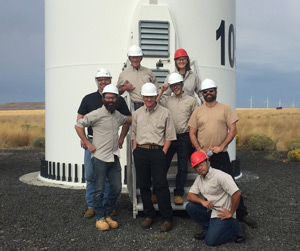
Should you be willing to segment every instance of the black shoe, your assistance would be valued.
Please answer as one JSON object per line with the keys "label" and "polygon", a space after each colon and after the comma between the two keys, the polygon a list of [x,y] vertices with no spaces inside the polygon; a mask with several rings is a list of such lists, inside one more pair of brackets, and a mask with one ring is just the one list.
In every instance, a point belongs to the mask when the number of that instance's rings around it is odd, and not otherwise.
{"label": "black shoe", "polygon": [[241,221],[245,223],[250,227],[253,228],[257,228],[257,222],[252,218],[248,215],[244,216],[240,221]]}
{"label": "black shoe", "polygon": [[206,235],[205,231],[200,232],[202,233],[196,234],[195,233],[194,238],[197,240],[204,240]]}
{"label": "black shoe", "polygon": [[240,223],[240,228],[239,232],[237,236],[235,236],[235,241],[236,243],[240,243],[244,242],[246,238],[245,225],[242,223]]}

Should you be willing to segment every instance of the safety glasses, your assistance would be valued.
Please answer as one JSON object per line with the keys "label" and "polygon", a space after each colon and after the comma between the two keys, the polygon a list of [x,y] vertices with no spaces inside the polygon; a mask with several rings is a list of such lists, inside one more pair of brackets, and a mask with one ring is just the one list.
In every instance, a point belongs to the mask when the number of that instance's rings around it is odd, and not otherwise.
{"label": "safety glasses", "polygon": [[212,93],[216,90],[213,88],[210,89],[202,90],[202,93],[205,94],[209,92],[210,93]]}

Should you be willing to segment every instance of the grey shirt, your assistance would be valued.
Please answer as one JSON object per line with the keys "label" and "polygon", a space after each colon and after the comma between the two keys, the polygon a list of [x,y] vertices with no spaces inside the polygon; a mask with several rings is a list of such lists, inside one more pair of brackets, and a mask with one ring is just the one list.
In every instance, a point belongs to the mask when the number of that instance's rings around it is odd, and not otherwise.
{"label": "grey shirt", "polygon": [[112,113],[107,110],[105,106],[104,106],[87,114],[82,118],[77,121],[77,126],[81,128],[91,126],[93,130],[93,143],[96,148],[96,152],[92,153],[92,157],[95,157],[103,161],[108,162],[114,162],[114,155],[120,157],[120,152],[118,144],[118,131],[120,126],[124,124],[128,121],[127,117],[116,111]]}
{"label": "grey shirt", "polygon": [[150,112],[144,105],[133,113],[132,122],[132,139],[136,140],[137,144],[154,144],[158,145],[163,146],[165,140],[171,141],[176,140],[176,134],[174,124],[169,110],[157,104],[154,109]]}
{"label": "grey shirt", "polygon": [[230,175],[222,171],[210,167],[208,172],[205,177],[198,175],[192,186],[188,192],[198,195],[200,194],[206,199],[214,204],[212,211],[211,218],[217,217],[218,211],[224,208],[228,209],[230,212],[232,204],[231,197],[235,192],[239,190],[239,189],[233,179]]}
{"label": "grey shirt", "polygon": [[118,88],[124,85],[125,81],[128,80],[135,88],[135,89],[129,92],[130,97],[133,103],[134,102],[138,102],[143,103],[143,99],[141,93],[141,89],[144,84],[148,82],[154,83],[157,88],[158,88],[158,83],[155,76],[151,70],[145,67],[141,66],[137,69],[131,66],[130,67],[126,69],[122,72],[120,73],[117,85]]}
{"label": "grey shirt", "polygon": [[170,110],[174,123],[176,131],[177,134],[181,134],[185,133],[189,131],[188,122],[192,113],[198,105],[198,103],[196,99],[183,93],[181,97],[171,96],[162,96],[160,100],[160,104]]}

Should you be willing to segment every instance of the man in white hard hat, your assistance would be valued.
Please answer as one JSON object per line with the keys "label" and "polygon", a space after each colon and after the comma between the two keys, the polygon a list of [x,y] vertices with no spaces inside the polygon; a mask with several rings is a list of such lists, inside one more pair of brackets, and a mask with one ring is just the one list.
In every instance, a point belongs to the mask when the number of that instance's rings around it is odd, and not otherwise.
{"label": "man in white hard hat", "polygon": [[[101,68],[96,72],[95,79],[97,87],[97,91],[89,94],[84,97],[81,102],[80,106],[78,110],[77,120],[81,119],[86,114],[103,106],[102,97],[102,92],[105,86],[111,83],[112,76],[108,70],[104,68]],[[93,167],[92,169],[91,152],[87,148],[84,142],[81,140],[81,146],[85,149],[84,158],[84,162],[86,185],[86,201],[88,208],[84,215],[85,218],[90,218],[94,216],[94,205],[93,200],[95,189]],[[127,116],[131,115],[127,105],[123,97],[118,96],[117,103],[117,110],[122,114]],[[122,126],[122,130],[119,139],[119,147],[121,148],[128,131],[130,125],[126,124]],[[90,142],[92,142],[93,136],[93,131],[91,127],[87,127],[87,136]],[[104,198],[107,198],[109,191],[109,184],[107,180],[104,194]],[[113,212],[115,213],[115,209]]]}
{"label": "man in white hard hat", "polygon": [[142,50],[139,46],[133,45],[128,49],[128,58],[131,64],[131,66],[120,73],[117,85],[120,95],[126,91],[129,93],[131,101],[133,102],[134,108],[136,110],[144,104],[143,99],[141,95],[141,89],[144,83],[149,82],[154,83],[158,89],[158,83],[155,76],[151,70],[141,65],[141,62],[143,58],[143,54]]}
{"label": "man in white hard hat", "polygon": [[173,226],[173,222],[172,209],[170,199],[170,193],[167,180],[166,155],[167,152],[172,140],[176,140],[176,133],[170,111],[156,103],[157,93],[157,87],[152,83],[146,83],[142,86],[141,93],[145,105],[133,113],[132,134],[133,154],[137,175],[137,179],[140,190],[145,218],[140,225],[144,229],[149,229],[153,223],[156,213],[151,200],[151,177],[156,190],[159,210],[162,216],[163,222],[160,226],[160,232],[166,232],[171,230]]}
{"label": "man in white hard hat", "polygon": [[[220,103],[216,100],[217,94],[217,86],[213,80],[209,79],[206,79],[202,82],[201,91],[206,103],[198,107],[193,113],[188,124],[190,128],[189,134],[192,143],[197,151],[200,151],[204,153],[210,151],[214,154],[210,157],[210,161],[213,168],[218,169],[232,176],[233,178],[233,170],[227,150],[228,145],[234,138],[237,132],[236,125],[238,118],[234,111],[233,111],[229,105]],[[237,210],[237,219],[244,222],[254,228],[257,226],[255,221],[249,216],[246,208],[243,202],[243,197],[241,197],[238,209]]]}
{"label": "man in white hard hat", "polygon": [[[101,231],[117,228],[119,224],[111,218],[111,214],[122,188],[121,179],[121,168],[119,160],[120,152],[118,142],[118,130],[120,126],[126,123],[131,124],[131,116],[125,116],[116,110],[117,106],[118,90],[113,84],[111,84],[104,87],[102,94],[103,106],[85,115],[77,121],[75,128],[77,133],[88,149],[92,154],[92,161],[95,178],[95,190],[93,203],[96,216],[96,227]],[[91,143],[85,134],[84,128],[91,126],[93,130],[93,142]],[[110,186],[110,192],[108,195],[107,200],[104,204],[104,191],[106,178],[108,178]]]}
{"label": "man in white hard hat", "polygon": [[[173,157],[176,152],[177,156],[178,169],[176,177],[176,186],[174,190],[174,201],[175,205],[182,205],[183,203],[184,188],[187,176],[188,170],[188,164],[190,156],[192,152],[192,145],[189,136],[189,131],[188,122],[192,113],[198,105],[197,100],[193,97],[186,95],[183,89],[184,86],[183,81],[183,77],[178,73],[171,73],[168,79],[169,83],[162,85],[161,89],[160,89],[157,101],[163,106],[170,110],[174,123],[176,131],[177,140],[172,141],[166,155],[166,166],[168,170],[169,168]],[[175,96],[166,96],[162,94],[170,87],[174,95]],[[155,187],[154,188],[153,194],[156,194]]]}

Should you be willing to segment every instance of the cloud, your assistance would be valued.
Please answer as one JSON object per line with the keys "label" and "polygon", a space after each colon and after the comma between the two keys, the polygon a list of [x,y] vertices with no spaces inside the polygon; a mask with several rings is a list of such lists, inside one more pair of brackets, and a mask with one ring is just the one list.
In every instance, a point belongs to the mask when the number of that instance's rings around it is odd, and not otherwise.
{"label": "cloud", "polygon": [[[296,94],[300,94],[300,60],[299,56],[300,46],[300,33],[298,29],[300,25],[300,1],[294,0],[237,0],[236,5],[236,29],[236,41],[237,107],[249,107],[248,99],[252,96],[258,106],[265,106],[264,102],[268,96],[273,103],[281,98],[283,103],[289,104],[294,101],[300,106],[300,101]],[[19,101],[44,101],[44,89],[45,68],[44,55],[45,51],[44,44],[44,0],[19,0],[7,1],[1,0],[0,18],[0,103]]]}
{"label": "cloud", "polygon": [[0,103],[19,101],[44,101],[44,13],[44,1],[36,0],[16,0],[12,1],[2,1],[0,11],[0,59],[0,80],[1,98]]}
{"label": "cloud", "polygon": [[300,10],[300,1],[286,0],[259,1],[257,0],[245,0],[243,1],[237,1],[237,49],[236,55],[237,61],[237,107],[249,107],[249,100],[252,95],[257,108],[258,107],[266,107],[266,101],[268,97],[272,100],[274,106],[281,99],[283,104],[290,106],[294,101],[300,108],[300,101],[299,97],[300,89],[300,60],[298,55],[300,50],[300,34],[298,30],[300,23],[299,8]]}

